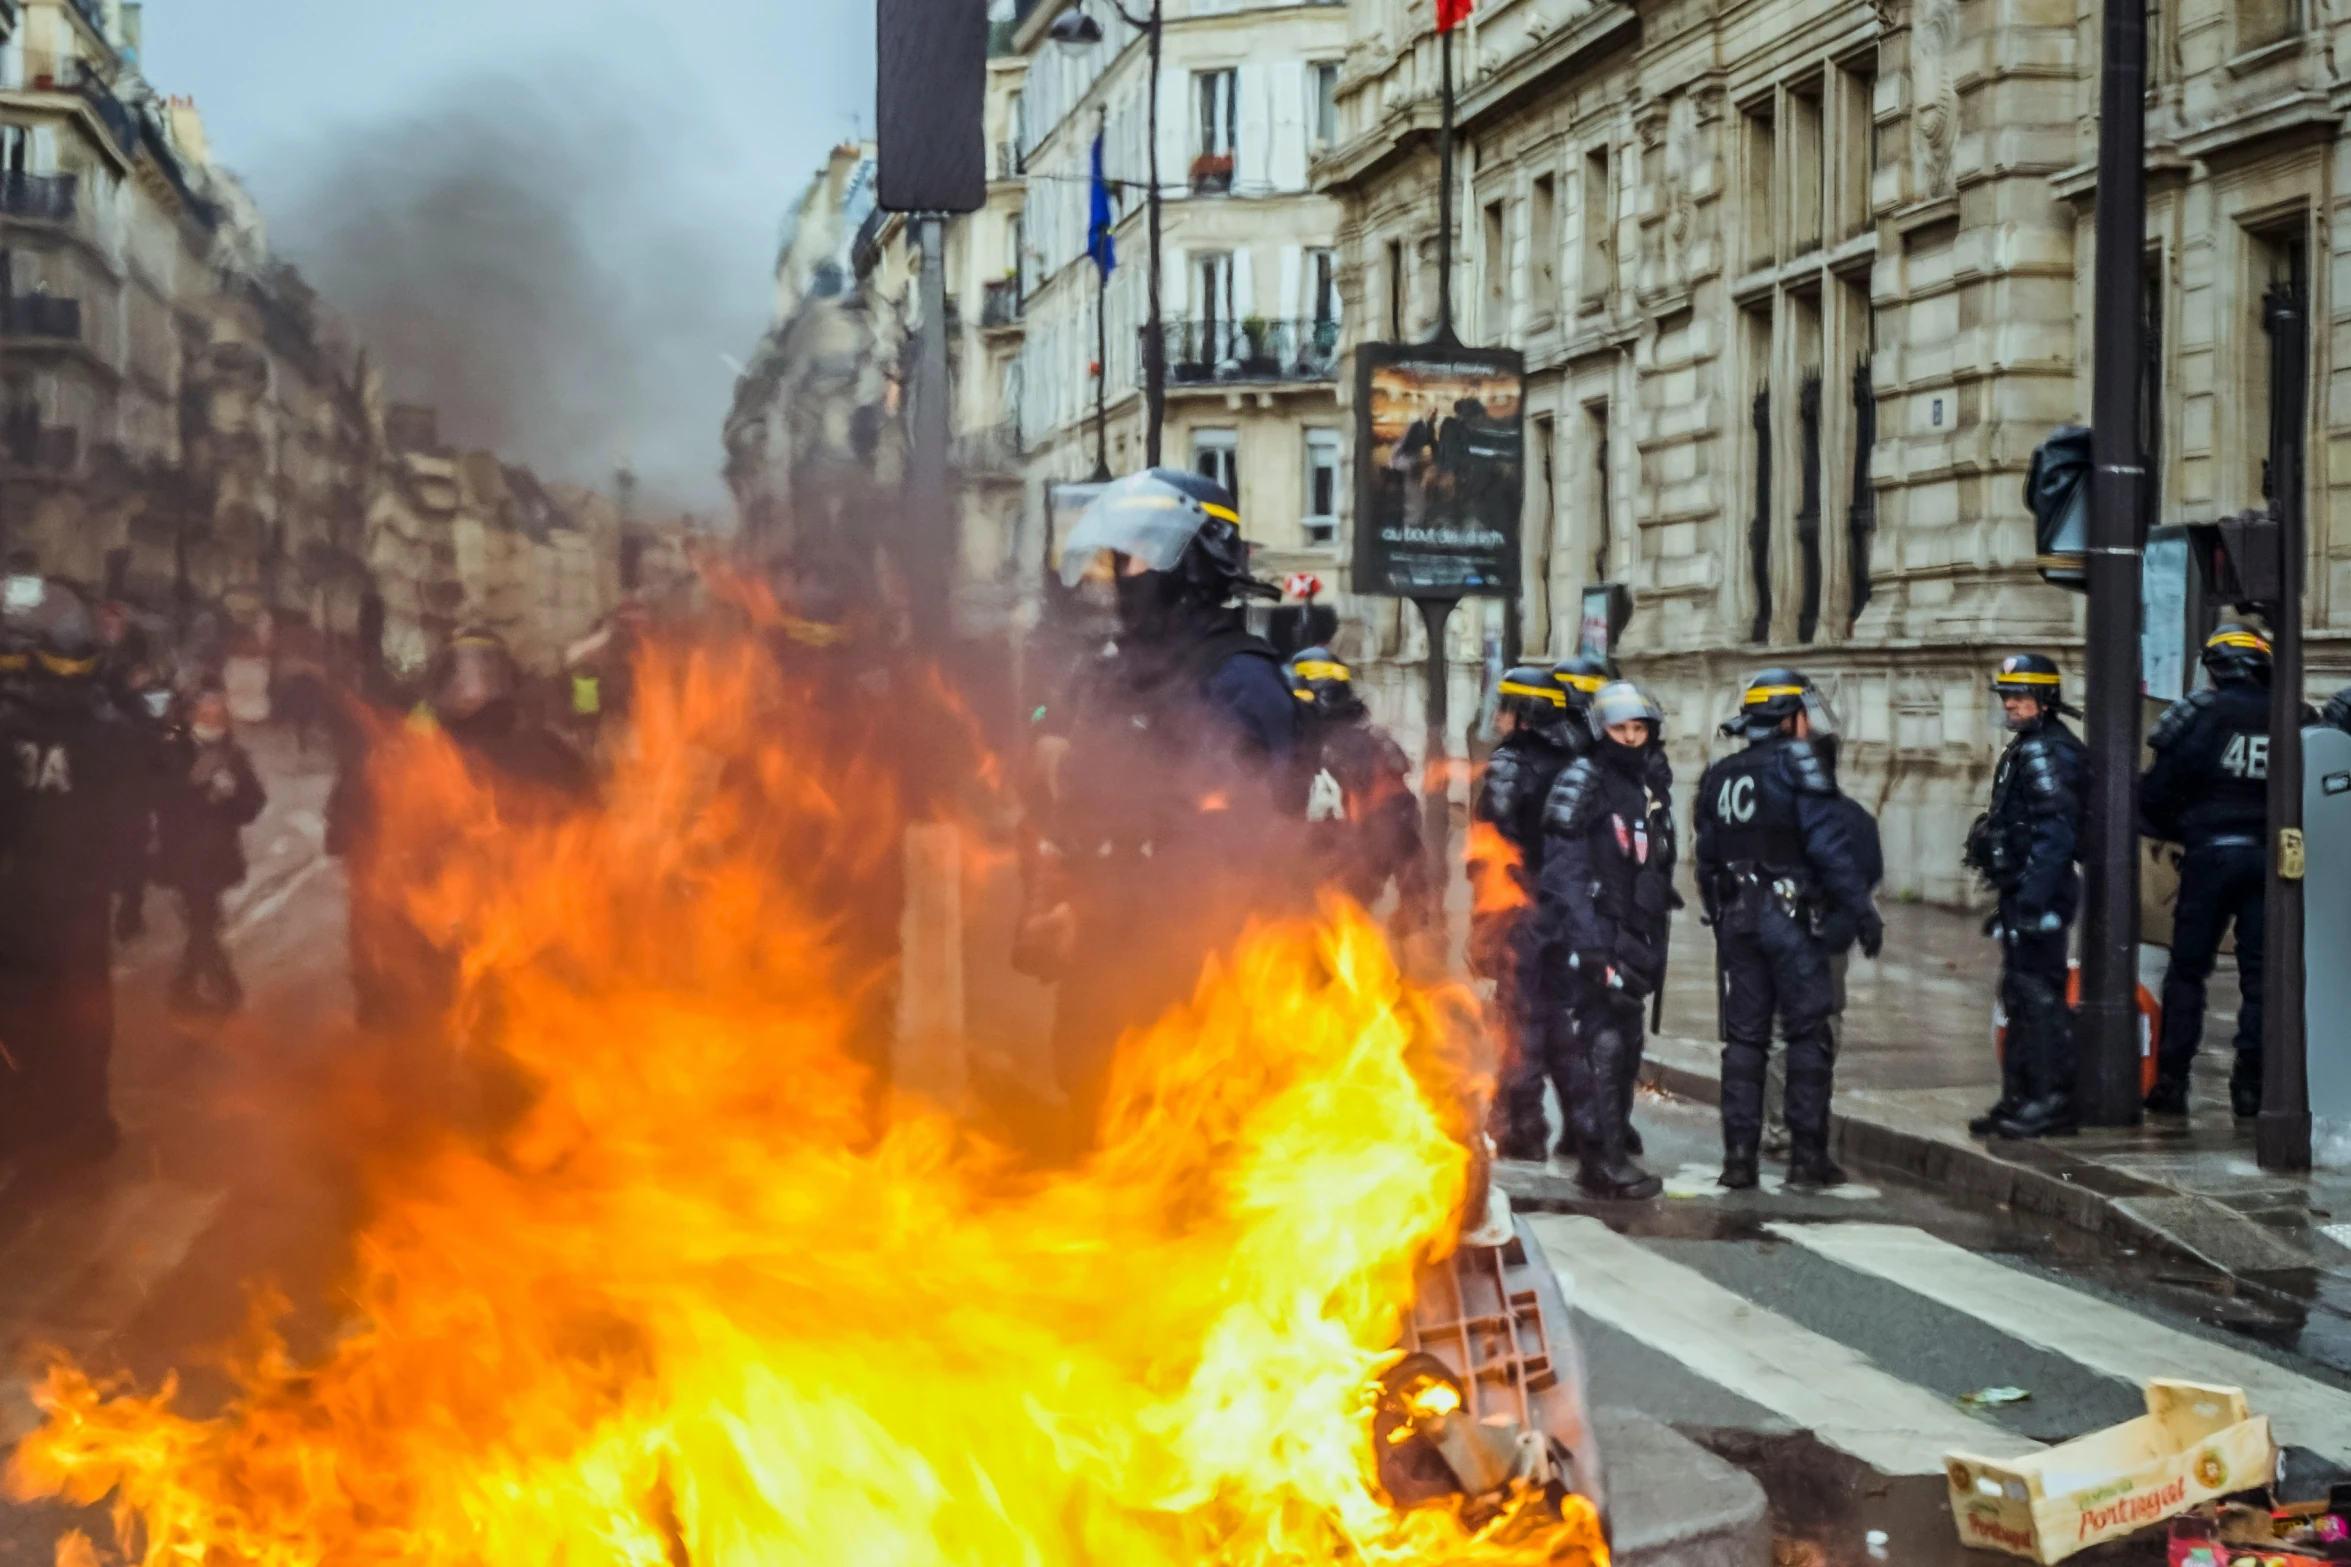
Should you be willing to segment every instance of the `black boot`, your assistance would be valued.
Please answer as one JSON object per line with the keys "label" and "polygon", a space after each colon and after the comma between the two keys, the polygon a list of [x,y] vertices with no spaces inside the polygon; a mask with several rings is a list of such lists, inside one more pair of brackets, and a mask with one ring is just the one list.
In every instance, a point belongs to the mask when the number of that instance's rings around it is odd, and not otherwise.
{"label": "black boot", "polygon": [[2189,1112],[2189,1080],[2186,1070],[2175,1072],[2164,1069],[2159,1071],[2157,1081],[2144,1100],[2144,1108],[2148,1114],[2184,1118]]}
{"label": "black boot", "polygon": [[[1587,1195],[1612,1200],[1648,1200],[1660,1195],[1664,1183],[1632,1162],[1626,1146],[1625,1081],[1636,1068],[1637,1057],[1622,1021],[1612,1017],[1582,1032],[1593,1092],[1584,1095],[1576,1109],[1576,1130],[1582,1156],[1576,1183]],[[1640,1026],[1636,1010],[1632,1026]]]}
{"label": "black boot", "polygon": [[2230,1095],[2233,1114],[2240,1120],[2254,1119],[2260,1114],[2263,1100],[2263,1058],[2259,1049],[2238,1051],[2231,1075]]}
{"label": "black boot", "polygon": [[2002,1054],[2002,1084],[2000,1096],[1994,1105],[1968,1123],[1968,1134],[1979,1137],[1990,1135],[1999,1122],[2012,1116],[2021,1109],[2029,1095],[2023,1064],[2023,1053],[2013,1021]]}
{"label": "black boot", "polygon": [[2066,1093],[2053,1092],[2032,1100],[1995,1124],[1994,1133],[2007,1141],[2074,1135],[2079,1129],[2078,1114],[2072,1096]]}
{"label": "black boot", "polygon": [[1632,1044],[1631,1057],[1623,1074],[1619,1096],[1620,1122],[1624,1130],[1625,1148],[1630,1157],[1639,1158],[1645,1154],[1645,1147],[1639,1132],[1632,1122],[1632,1112],[1636,1103],[1640,1069],[1644,1053],[1645,1040],[1636,1039]]}
{"label": "black boot", "polygon": [[1719,1183],[1723,1189],[1735,1191],[1755,1189],[1759,1182],[1758,1154],[1754,1148],[1743,1149],[1727,1148]]}
{"label": "black boot", "polygon": [[1787,1189],[1798,1191],[1816,1191],[1844,1185],[1848,1179],[1846,1172],[1831,1158],[1824,1143],[1814,1143],[1807,1139],[1799,1139],[1795,1145],[1786,1179]]}

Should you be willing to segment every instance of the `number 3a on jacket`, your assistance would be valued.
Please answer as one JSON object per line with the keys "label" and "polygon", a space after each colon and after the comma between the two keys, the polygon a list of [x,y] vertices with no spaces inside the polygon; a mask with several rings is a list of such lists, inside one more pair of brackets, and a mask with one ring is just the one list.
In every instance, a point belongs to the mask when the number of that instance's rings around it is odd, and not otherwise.
{"label": "number 3a on jacket", "polygon": [[2239,780],[2267,780],[2271,737],[2266,735],[2252,736],[2239,733],[2233,735],[2220,760],[2220,767]]}
{"label": "number 3a on jacket", "polygon": [[21,787],[27,793],[69,794],[74,791],[66,748],[57,745],[43,746],[31,741],[18,741],[15,748]]}

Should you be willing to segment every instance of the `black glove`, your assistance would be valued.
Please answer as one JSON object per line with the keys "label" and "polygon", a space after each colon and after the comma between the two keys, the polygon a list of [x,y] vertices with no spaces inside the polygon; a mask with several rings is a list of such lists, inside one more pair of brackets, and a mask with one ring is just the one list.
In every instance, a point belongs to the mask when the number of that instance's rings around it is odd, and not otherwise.
{"label": "black glove", "polygon": [[1859,931],[1859,921],[1855,916],[1841,912],[1824,917],[1819,928],[1819,938],[1832,954],[1840,956],[1848,952],[1853,946]]}
{"label": "black glove", "polygon": [[1600,988],[1625,989],[1625,981],[1613,953],[1602,948],[1574,953],[1570,960],[1570,969],[1588,983]]}
{"label": "black glove", "polygon": [[1985,936],[1997,939],[2002,936],[2001,915],[1996,909],[1986,917],[1982,924],[1982,932]]}
{"label": "black glove", "polygon": [[1874,961],[1883,950],[1885,928],[1882,917],[1872,908],[1863,914],[1858,925],[1858,943],[1865,957]]}

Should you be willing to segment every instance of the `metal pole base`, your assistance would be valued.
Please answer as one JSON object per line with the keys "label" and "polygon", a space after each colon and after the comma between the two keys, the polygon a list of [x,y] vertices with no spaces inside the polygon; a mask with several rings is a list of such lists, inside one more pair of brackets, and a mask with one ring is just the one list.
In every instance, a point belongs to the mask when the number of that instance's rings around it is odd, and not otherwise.
{"label": "metal pole base", "polygon": [[2307,1172],[2312,1165],[2312,1118],[2308,1113],[2274,1112],[2264,1110],[2256,1121],[2256,1148],[2258,1165],[2263,1170],[2283,1172]]}

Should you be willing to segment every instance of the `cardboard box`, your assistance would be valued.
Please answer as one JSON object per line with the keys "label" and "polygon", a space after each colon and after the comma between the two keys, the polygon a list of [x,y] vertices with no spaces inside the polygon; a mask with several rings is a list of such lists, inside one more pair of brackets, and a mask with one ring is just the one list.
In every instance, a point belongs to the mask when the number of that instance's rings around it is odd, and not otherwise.
{"label": "cardboard box", "polygon": [[2145,1386],[2147,1415],[2020,1460],[1994,1460],[1963,1454],[1946,1455],[1953,1518],[1964,1546],[2000,1550],[2049,1565],[2091,1545],[2129,1534],[2227,1493],[2267,1487],[2275,1477],[2277,1457],[2267,1418],[2251,1416],[2242,1390],[2158,1379]]}

